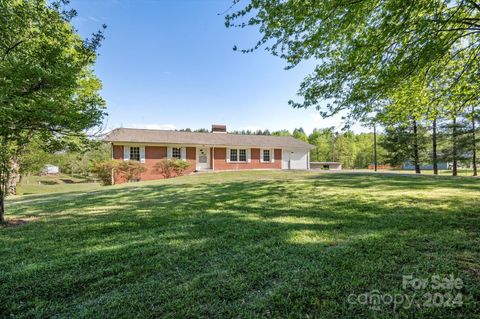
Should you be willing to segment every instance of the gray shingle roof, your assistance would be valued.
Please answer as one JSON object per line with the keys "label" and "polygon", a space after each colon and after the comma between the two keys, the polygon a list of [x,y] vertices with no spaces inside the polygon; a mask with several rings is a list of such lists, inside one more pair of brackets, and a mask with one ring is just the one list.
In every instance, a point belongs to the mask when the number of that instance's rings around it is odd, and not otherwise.
{"label": "gray shingle roof", "polygon": [[241,146],[256,147],[275,148],[298,149],[312,149],[314,146],[289,136],[242,135],[236,134],[214,133],[184,132],[180,131],[164,130],[135,129],[127,128],[117,128],[108,133],[104,139],[105,142],[126,143],[143,143],[174,144],[197,145],[228,146]]}

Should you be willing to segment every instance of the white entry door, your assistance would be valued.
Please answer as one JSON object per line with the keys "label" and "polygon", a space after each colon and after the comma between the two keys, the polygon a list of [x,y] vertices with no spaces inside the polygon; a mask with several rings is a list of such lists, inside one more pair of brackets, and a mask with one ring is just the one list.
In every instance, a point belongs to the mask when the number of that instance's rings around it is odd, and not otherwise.
{"label": "white entry door", "polygon": [[203,170],[210,169],[210,148],[204,147],[200,147],[198,148],[197,149],[197,160],[196,169],[199,170]]}

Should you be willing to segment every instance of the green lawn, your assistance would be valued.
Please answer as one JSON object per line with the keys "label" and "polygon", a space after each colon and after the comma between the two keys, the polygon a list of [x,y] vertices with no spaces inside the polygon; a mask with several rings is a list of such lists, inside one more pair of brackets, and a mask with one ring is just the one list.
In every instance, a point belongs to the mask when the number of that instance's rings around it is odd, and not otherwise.
{"label": "green lawn", "polygon": [[[457,172],[458,176],[472,176],[473,172],[473,169],[458,168]],[[399,173],[410,174],[416,174],[414,170],[404,170],[396,169],[398,170],[391,169],[393,170],[383,170],[386,171],[395,172]],[[439,170],[439,175],[446,176],[452,176],[452,170]],[[434,175],[433,170],[421,170],[421,174],[428,175]]]}
{"label": "green lawn", "polygon": [[[416,174],[415,170],[392,169],[379,169],[378,172],[381,173],[390,173],[403,174],[414,175]],[[473,169],[467,169],[459,168],[457,172],[458,176],[471,177],[472,177],[473,173]],[[367,172],[374,173],[373,169],[353,169],[351,170],[347,169],[342,170],[345,172],[353,171],[351,172]],[[438,175],[443,176],[452,176],[452,171],[450,170],[439,170]],[[433,170],[421,170],[421,175],[434,175]]]}
{"label": "green lawn", "polygon": [[42,194],[49,193],[55,193],[77,191],[88,191],[100,188],[100,184],[85,179],[85,178],[62,174],[57,175],[36,176],[34,175],[24,177],[17,188],[17,193],[20,195]]}
{"label": "green lawn", "polygon": [[[255,172],[204,174],[173,179],[100,188],[87,193],[80,191],[58,194],[32,195],[9,199],[7,203],[8,219],[29,221],[26,225],[0,228],[0,317],[29,318],[36,317],[145,318],[229,317],[376,318],[396,317],[427,318],[479,318],[480,311],[480,179],[461,178],[298,172]],[[430,279],[434,274],[443,277],[451,275],[462,280],[461,287],[452,291],[442,290],[402,288],[402,274],[421,279]],[[380,294],[407,295],[420,303],[409,308],[404,304],[365,305],[348,298],[375,291]],[[452,308],[424,304],[425,293],[441,293],[447,298],[447,292],[460,293],[462,304]]]}

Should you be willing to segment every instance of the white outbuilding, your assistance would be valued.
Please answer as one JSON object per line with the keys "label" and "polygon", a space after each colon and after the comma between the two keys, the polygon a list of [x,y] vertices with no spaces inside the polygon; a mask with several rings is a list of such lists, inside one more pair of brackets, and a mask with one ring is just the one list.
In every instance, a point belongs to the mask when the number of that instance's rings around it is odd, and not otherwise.
{"label": "white outbuilding", "polygon": [[59,167],[54,165],[48,164],[46,164],[42,170],[42,174],[47,175],[59,174],[60,172],[60,171]]}

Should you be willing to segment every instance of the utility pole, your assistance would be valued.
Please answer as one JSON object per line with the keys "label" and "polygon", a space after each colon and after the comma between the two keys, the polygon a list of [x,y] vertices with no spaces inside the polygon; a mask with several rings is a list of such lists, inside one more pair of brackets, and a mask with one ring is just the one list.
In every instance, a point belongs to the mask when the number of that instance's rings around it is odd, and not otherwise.
{"label": "utility pole", "polygon": [[374,131],[374,169],[376,173],[377,171],[377,149],[376,132],[376,126],[375,123],[373,127]]}

